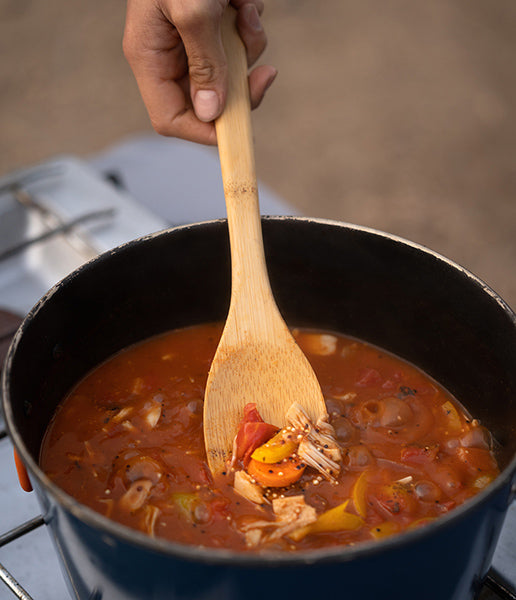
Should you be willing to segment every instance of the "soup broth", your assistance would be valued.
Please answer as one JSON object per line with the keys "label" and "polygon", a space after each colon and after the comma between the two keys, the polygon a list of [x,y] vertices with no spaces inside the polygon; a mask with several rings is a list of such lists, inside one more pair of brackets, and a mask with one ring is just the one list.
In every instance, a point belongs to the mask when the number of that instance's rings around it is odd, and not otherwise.
{"label": "soup broth", "polygon": [[[253,403],[245,407],[232,461],[220,481],[214,482],[207,465],[203,437],[203,400],[208,371],[222,330],[221,324],[206,324],[165,333],[122,351],[88,374],[60,405],[46,433],[39,460],[44,471],[67,493],[109,518],[153,536],[187,544],[258,552],[275,550],[298,551],[384,538],[431,522],[482,490],[499,474],[489,433],[479,422],[467,415],[458,402],[442,387],[416,367],[375,346],[333,332],[294,330],[294,336],[315,370],[326,401],[330,436],[335,441],[338,469],[318,469],[304,459],[298,442],[306,433],[293,426],[282,431],[263,423]],[[238,446],[249,431],[263,432],[241,453]],[[320,424],[313,424],[313,432],[319,432]],[[325,455],[324,444],[318,449]]]}

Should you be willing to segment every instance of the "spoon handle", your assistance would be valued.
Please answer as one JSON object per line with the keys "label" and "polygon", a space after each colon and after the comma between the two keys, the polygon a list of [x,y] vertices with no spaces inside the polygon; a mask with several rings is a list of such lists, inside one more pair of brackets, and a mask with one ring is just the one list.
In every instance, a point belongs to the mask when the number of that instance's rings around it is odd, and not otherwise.
{"label": "spoon handle", "polygon": [[296,344],[275,303],[268,277],[263,247],[252,137],[246,54],[235,27],[235,13],[226,9],[223,19],[223,40],[228,61],[229,88],[226,109],[216,122],[216,127],[228,218],[231,250],[232,276],[231,302],[224,329],[212,362],[206,385],[203,419],[204,435],[208,462],[213,475],[224,474],[234,438],[246,404],[255,402],[264,420],[279,427],[285,426],[286,414],[293,402],[299,402],[314,421],[327,412],[320,386],[308,361]]}
{"label": "spoon handle", "polygon": [[228,92],[226,106],[223,113],[216,121],[216,130],[226,204],[231,250],[232,274],[232,298],[229,318],[236,317],[241,310],[245,311],[248,319],[250,307],[254,316],[252,320],[259,331],[267,325],[259,318],[265,303],[270,311],[270,302],[275,305],[269,283],[264,254],[254,154],[248,81],[247,59],[244,45],[236,30],[236,11],[229,6],[224,13],[222,24],[222,38],[228,62]]}

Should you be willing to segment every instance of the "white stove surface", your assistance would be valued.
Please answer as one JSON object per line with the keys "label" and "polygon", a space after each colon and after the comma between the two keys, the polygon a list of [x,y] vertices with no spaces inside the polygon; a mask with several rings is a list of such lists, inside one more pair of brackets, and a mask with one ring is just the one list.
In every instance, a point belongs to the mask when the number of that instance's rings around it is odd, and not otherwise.
{"label": "white stove surface", "polygon": [[[52,167],[49,176],[35,179],[25,187],[43,203],[49,206],[65,222],[91,211],[114,209],[113,214],[103,219],[92,219],[81,228],[80,239],[74,239],[75,234],[57,236],[36,245],[21,255],[0,261],[0,308],[11,310],[23,316],[52,285],[88,258],[131,239],[176,224],[189,223],[225,217],[225,207],[217,155],[213,149],[151,135],[128,140],[87,162],[72,157],[60,157],[38,168]],[[0,562],[22,587],[17,596],[0,581],[0,600],[12,600],[17,597],[26,600],[68,600],[72,597],[66,586],[51,539],[45,527],[39,527],[0,548]],[[19,487],[12,457],[12,444],[5,436],[0,441],[0,536],[40,514],[35,495],[23,492]],[[32,237],[42,233],[36,219],[23,217],[5,189],[13,181],[23,179],[33,171],[29,169],[0,179],[0,255],[16,241],[12,231],[22,226],[24,237]],[[495,567],[516,588],[516,505],[512,504],[494,560]],[[277,215],[296,214],[295,210],[261,186],[260,201],[262,214]],[[103,178],[106,173],[119,177],[124,186],[124,190],[115,187]],[[481,600],[504,598],[486,590]],[[4,225],[8,220],[10,225],[7,230]],[[4,423],[0,416],[0,431]]]}

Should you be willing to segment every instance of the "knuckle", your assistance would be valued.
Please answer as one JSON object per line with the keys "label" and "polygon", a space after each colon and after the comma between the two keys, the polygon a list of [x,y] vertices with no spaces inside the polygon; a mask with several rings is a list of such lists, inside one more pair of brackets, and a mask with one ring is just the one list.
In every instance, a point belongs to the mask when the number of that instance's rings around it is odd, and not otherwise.
{"label": "knuckle", "polygon": [[213,2],[206,4],[205,0],[189,0],[183,4],[182,11],[176,16],[176,25],[182,29],[194,32],[204,23],[213,21],[216,17],[221,15],[224,8],[225,2]]}
{"label": "knuckle", "polygon": [[155,132],[159,135],[164,136],[170,136],[168,128],[165,127],[160,124],[153,124],[153,128]]}
{"label": "knuckle", "polygon": [[257,10],[260,15],[264,12],[265,5],[263,0],[231,0],[231,4],[237,9],[241,8],[244,4],[250,4],[248,3],[254,4]]}
{"label": "knuckle", "polygon": [[255,42],[249,41],[246,45],[248,64],[250,66],[254,65],[262,55],[266,47],[267,43],[263,41]]}
{"label": "knuckle", "polygon": [[163,114],[149,114],[151,124],[154,130],[160,135],[165,136],[169,136],[173,135],[173,130],[170,120],[166,118]]}
{"label": "knuckle", "polygon": [[189,57],[189,69],[190,77],[198,84],[203,85],[210,84],[217,80],[219,72],[219,69],[208,59],[204,57]]}
{"label": "knuckle", "polygon": [[122,47],[123,53],[127,61],[131,62],[135,56],[136,53],[134,41],[134,37],[132,36],[130,31],[126,29],[123,36],[122,41]]}
{"label": "knuckle", "polygon": [[178,137],[176,129],[169,124],[162,121],[159,122],[152,122],[152,126],[155,132],[159,135],[165,137]]}
{"label": "knuckle", "polygon": [[168,126],[166,126],[164,122],[161,121],[151,120],[151,123],[153,128],[156,133],[162,136],[167,136],[171,135]]}

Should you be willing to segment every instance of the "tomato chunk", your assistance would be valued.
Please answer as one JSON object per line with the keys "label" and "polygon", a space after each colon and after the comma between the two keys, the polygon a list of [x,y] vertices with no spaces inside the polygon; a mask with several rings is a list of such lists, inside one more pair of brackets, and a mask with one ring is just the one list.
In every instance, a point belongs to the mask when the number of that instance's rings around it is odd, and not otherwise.
{"label": "tomato chunk", "polygon": [[265,423],[259,414],[254,403],[248,403],[244,409],[244,416],[239,427],[234,443],[233,460],[242,460],[244,467],[248,464],[252,453],[259,447],[272,438],[279,429],[271,424]]}
{"label": "tomato chunk", "polygon": [[362,370],[356,383],[357,386],[364,387],[376,386],[383,383],[383,379],[380,373],[377,369],[367,367]]}
{"label": "tomato chunk", "polygon": [[401,450],[401,461],[405,463],[426,464],[433,462],[436,458],[439,451],[439,445],[436,444],[428,446],[421,446],[413,445],[407,446]]}

